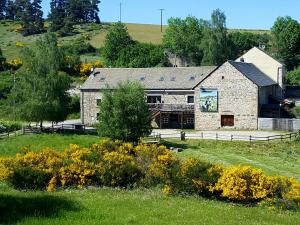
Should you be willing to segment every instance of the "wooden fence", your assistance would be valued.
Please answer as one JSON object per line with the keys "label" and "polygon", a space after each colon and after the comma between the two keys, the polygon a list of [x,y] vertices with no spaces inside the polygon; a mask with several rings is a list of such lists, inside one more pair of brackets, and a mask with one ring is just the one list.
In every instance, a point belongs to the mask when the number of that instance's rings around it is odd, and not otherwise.
{"label": "wooden fence", "polygon": [[255,142],[268,142],[276,140],[285,141],[291,141],[296,140],[296,139],[300,134],[300,132],[296,132],[284,134],[281,134],[269,136],[239,135],[229,135],[210,132],[212,133],[208,133],[206,132],[194,133],[190,134],[190,133],[181,132],[179,133],[162,134],[156,133],[150,135],[150,137],[162,139],[173,138],[177,138],[181,140],[192,139],[206,139],[220,141],[247,141],[251,144]]}
{"label": "wooden fence", "polygon": [[14,131],[14,132],[0,133],[0,139],[3,139],[8,138],[14,136],[14,137],[18,135],[18,131]]}

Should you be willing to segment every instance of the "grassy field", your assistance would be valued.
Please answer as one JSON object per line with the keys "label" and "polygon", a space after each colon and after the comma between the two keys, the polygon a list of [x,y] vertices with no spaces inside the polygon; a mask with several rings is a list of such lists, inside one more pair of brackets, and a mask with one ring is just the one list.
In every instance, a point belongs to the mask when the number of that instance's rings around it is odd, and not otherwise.
{"label": "grassy field", "polygon": [[20,192],[12,190],[4,184],[0,188],[0,224],[7,224],[9,223],[14,224],[35,225],[52,224],[77,224],[126,225],[130,224],[143,225],[198,225],[202,224],[209,225],[240,225],[244,224],[251,225],[279,225],[283,224],[288,225],[295,225],[300,223],[300,216],[299,212],[274,212],[266,208],[258,207],[248,207],[241,205],[218,201],[194,197],[166,196],[158,190],[133,190],[129,191],[112,189],[76,190],[59,191],[54,193],[34,192]]}
{"label": "grassy field", "polygon": [[47,134],[40,135],[26,135],[14,137],[7,139],[0,140],[0,156],[13,156],[20,151],[23,147],[27,147],[34,151],[38,151],[47,147],[56,149],[57,150],[62,151],[70,145],[68,144],[77,144],[83,147],[89,147],[91,144],[96,143],[101,139],[97,136],[89,135],[69,135]]}
{"label": "grassy field", "polygon": [[[8,59],[18,58],[20,53],[21,47],[17,47],[16,44],[18,41],[26,45],[24,46],[29,46],[41,35],[35,35],[24,37],[15,30],[19,25],[14,22],[0,22],[0,46],[3,51],[4,56]],[[167,26],[163,26],[163,32],[161,32],[160,25],[142,24],[134,24],[128,23],[126,25],[131,36],[136,40],[142,42],[158,44],[162,43],[162,38]],[[77,32],[72,36],[62,38],[58,38],[61,43],[66,43],[82,36],[83,35],[87,35],[91,38],[89,42],[96,48],[100,48],[104,45],[104,41],[109,27],[110,26],[106,24],[101,26],[97,25],[88,25],[76,26],[75,31]],[[270,31],[260,30],[237,30],[233,30],[234,31],[246,32],[247,31],[255,33],[264,33]],[[95,59],[99,59],[99,57],[91,56],[83,56],[83,59],[89,58]]]}
{"label": "grassy field", "polygon": [[[101,189],[91,188],[87,190],[76,190],[72,189],[50,193],[42,192],[21,192],[14,190],[4,183],[0,183],[0,224],[42,224],[75,224],[108,224],[112,225],[131,224],[152,225],[161,224],[184,224],[188,225],[199,224],[257,225],[278,225],[282,224],[289,225],[300,224],[300,211],[285,211],[279,212],[260,206],[248,206],[197,197],[166,196],[158,189],[140,190],[142,189],[125,190],[105,188]],[[261,168],[269,174],[276,174],[292,176],[300,178],[299,161],[300,157],[300,142],[252,145],[242,142],[218,142],[211,140],[190,140],[185,142],[169,139],[163,143],[169,146],[185,148],[183,152],[175,154],[183,158],[192,156],[201,158],[214,163],[229,165],[241,163]],[[43,135],[33,135],[21,136],[0,140],[0,156],[11,156],[18,152],[24,145],[35,151],[48,147],[54,148],[61,151],[71,143],[78,144],[86,147],[101,140],[96,136],[91,136],[47,134]]]}
{"label": "grassy field", "polygon": [[185,143],[178,140],[171,140],[171,139],[164,143],[169,146],[177,146],[181,147],[185,150],[177,155],[182,158],[191,157],[195,157],[203,159],[213,163],[221,164],[227,166],[240,164],[253,166],[253,167],[261,169],[270,175],[284,175],[294,177],[300,180],[300,141],[288,143],[290,142],[280,143],[282,142],[261,143],[250,145],[249,142],[236,142],[208,140],[187,140]]}

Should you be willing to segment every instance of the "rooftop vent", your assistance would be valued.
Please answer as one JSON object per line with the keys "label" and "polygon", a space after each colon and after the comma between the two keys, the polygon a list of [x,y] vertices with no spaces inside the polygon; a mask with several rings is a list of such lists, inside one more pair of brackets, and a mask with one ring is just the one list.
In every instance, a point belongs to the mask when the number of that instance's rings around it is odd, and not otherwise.
{"label": "rooftop vent", "polygon": [[164,81],[164,77],[162,75],[159,80],[160,81]]}
{"label": "rooftop vent", "polygon": [[105,79],[105,77],[101,77],[100,80],[100,81],[104,81]]}
{"label": "rooftop vent", "polygon": [[145,77],[143,75],[141,78],[140,76],[140,81],[145,81]]}
{"label": "rooftop vent", "polygon": [[244,58],[240,58],[240,62],[245,62]]}
{"label": "rooftop vent", "polygon": [[172,78],[169,80],[174,81],[176,80],[176,77],[170,77]]}

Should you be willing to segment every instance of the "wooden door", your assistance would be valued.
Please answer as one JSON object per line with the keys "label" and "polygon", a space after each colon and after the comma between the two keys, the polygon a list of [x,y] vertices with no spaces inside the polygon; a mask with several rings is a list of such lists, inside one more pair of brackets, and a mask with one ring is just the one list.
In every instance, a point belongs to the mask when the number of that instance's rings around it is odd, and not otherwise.
{"label": "wooden door", "polygon": [[234,126],[234,116],[232,115],[221,115],[221,125],[222,127],[227,126]]}

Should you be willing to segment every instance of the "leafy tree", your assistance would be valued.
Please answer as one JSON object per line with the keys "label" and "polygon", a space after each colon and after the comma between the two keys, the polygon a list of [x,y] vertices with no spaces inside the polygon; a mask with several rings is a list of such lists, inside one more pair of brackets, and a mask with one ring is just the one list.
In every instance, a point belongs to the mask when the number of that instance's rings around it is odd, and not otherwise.
{"label": "leafy tree", "polygon": [[197,65],[200,65],[203,55],[200,46],[203,36],[203,30],[206,25],[206,21],[200,20],[194,17],[190,16],[185,19],[176,18],[172,18],[168,20],[168,27],[165,34],[163,38],[163,43],[164,47],[171,51],[174,54],[186,60],[190,63]]}
{"label": "leafy tree", "polygon": [[292,70],[292,69],[299,64],[300,46],[300,24],[295,20],[290,17],[278,17],[273,26],[271,30],[273,38],[273,46],[278,58],[284,61],[288,70]]}
{"label": "leafy tree", "polygon": [[261,44],[264,44],[267,48],[270,40],[270,35],[266,33],[262,34],[256,34],[249,32],[242,32],[236,31],[228,34],[228,37],[233,44],[233,48],[234,58],[235,58],[241,55],[246,51],[247,51],[253,47],[258,46]]}
{"label": "leafy tree", "polygon": [[120,55],[122,50],[133,44],[134,42],[130,36],[127,29],[124,24],[120,23],[115,23],[110,29],[107,35],[104,43],[103,54],[109,64],[114,65],[115,61],[117,61]]}
{"label": "leafy tree", "polygon": [[165,55],[162,46],[145,43],[135,43],[131,45],[130,45],[123,49],[122,49],[118,58],[115,63],[116,68],[117,67],[121,67],[140,68],[145,68],[157,66],[167,66],[168,64],[168,60]]}
{"label": "leafy tree", "polygon": [[143,89],[140,84],[136,83],[127,82],[118,84],[117,88],[113,90],[108,89],[104,92],[103,99],[100,106],[100,112],[98,130],[100,136],[115,139],[126,141],[130,141],[134,142],[138,141],[140,137],[146,136],[150,134],[152,129],[151,126],[151,121],[148,107],[145,101],[145,94]]}
{"label": "leafy tree", "polygon": [[293,70],[288,72],[285,77],[285,80],[286,84],[293,85],[300,85],[300,66],[299,66]]}
{"label": "leafy tree", "polygon": [[57,41],[56,36],[50,33],[37,41],[34,48],[26,48],[23,52],[23,65],[19,72],[21,74],[19,79],[9,96],[9,102],[15,102],[16,114],[21,120],[38,122],[42,125],[43,121],[53,121],[55,122],[62,121],[66,118],[68,111],[69,96],[68,96],[67,91],[70,87],[70,78],[60,70],[64,63],[64,55],[61,49],[57,47]]}
{"label": "leafy tree", "polygon": [[204,55],[202,60],[202,64],[207,65],[220,65],[226,61],[227,59],[232,58],[233,53],[232,48],[233,43],[228,39],[227,33],[226,22],[226,18],[225,13],[218,9],[213,11],[209,24],[205,30],[203,40],[201,46]]}
{"label": "leafy tree", "polygon": [[11,90],[13,86],[13,80],[10,72],[8,71],[4,71],[6,72],[0,72],[0,102],[2,99],[6,99]]}
{"label": "leafy tree", "polygon": [[4,71],[6,67],[6,58],[3,56],[1,48],[0,49],[0,71]]}

